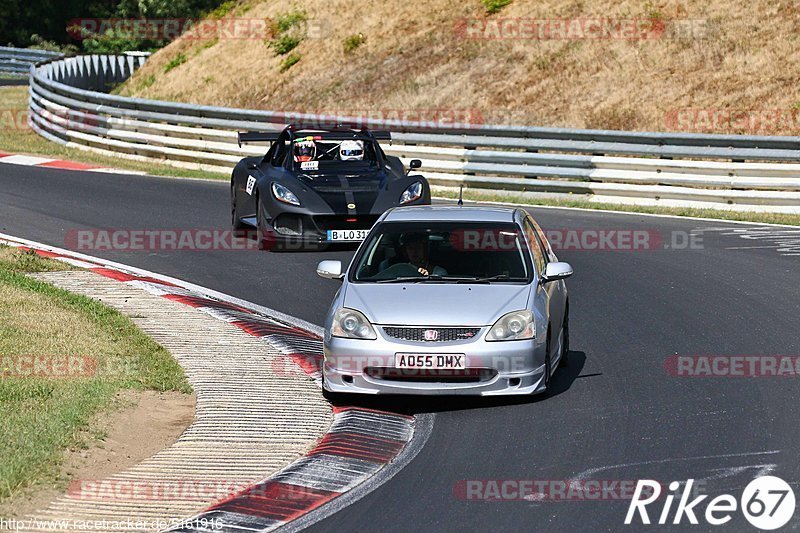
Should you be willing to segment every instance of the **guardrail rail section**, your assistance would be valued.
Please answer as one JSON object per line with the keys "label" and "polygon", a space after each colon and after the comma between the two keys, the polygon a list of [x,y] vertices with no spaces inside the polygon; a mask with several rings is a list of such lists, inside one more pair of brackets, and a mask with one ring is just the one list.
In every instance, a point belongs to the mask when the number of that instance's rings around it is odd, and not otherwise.
{"label": "guardrail rail section", "polygon": [[58,53],[45,50],[27,49],[20,49],[9,47],[0,47],[0,73],[23,76],[27,76],[31,69],[31,66],[43,61],[63,57],[63,54]]}
{"label": "guardrail rail section", "polygon": [[109,90],[129,77],[147,58],[130,54],[123,56],[92,55],[51,59],[30,68],[30,124],[39,134],[55,142],[118,156],[229,174],[233,165],[245,156],[263,154],[263,146],[238,147],[236,131],[275,131],[292,122],[314,127],[335,121],[391,130],[394,142],[384,150],[405,160],[422,159],[424,174],[434,186],[478,188],[506,195],[542,195],[560,198],[586,198],[599,202],[681,205],[800,213],[800,137],[659,133],[464,124],[437,125],[393,120],[364,121],[360,118],[335,118],[308,114],[238,109],[131,98],[107,94]]}

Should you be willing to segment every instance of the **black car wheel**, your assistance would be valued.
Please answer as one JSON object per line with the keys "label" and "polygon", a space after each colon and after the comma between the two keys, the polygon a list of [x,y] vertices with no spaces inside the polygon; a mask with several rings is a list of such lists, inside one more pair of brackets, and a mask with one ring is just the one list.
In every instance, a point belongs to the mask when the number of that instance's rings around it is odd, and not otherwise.
{"label": "black car wheel", "polygon": [[278,251],[282,249],[280,241],[276,238],[276,234],[267,221],[269,220],[266,209],[259,195],[256,195],[256,204],[257,210],[256,215],[257,237],[260,249],[265,250]]}
{"label": "black car wheel", "polygon": [[236,195],[235,191],[235,187],[232,183],[231,192],[231,217],[232,229],[235,231],[242,231],[246,229],[246,225],[241,222],[237,207]]}

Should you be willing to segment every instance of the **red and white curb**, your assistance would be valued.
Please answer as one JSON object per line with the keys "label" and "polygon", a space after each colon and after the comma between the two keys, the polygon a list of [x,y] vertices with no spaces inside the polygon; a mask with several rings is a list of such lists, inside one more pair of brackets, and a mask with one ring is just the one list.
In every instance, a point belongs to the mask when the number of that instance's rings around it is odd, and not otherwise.
{"label": "red and white curb", "polygon": [[347,492],[368,479],[397,457],[413,436],[414,426],[413,418],[389,413],[356,408],[337,408],[331,429],[308,455],[262,482],[189,520],[195,527],[170,530],[183,532],[240,531],[271,531],[298,518]]}
{"label": "red and white curb", "polygon": [[[185,522],[197,525],[169,530],[182,532],[221,531],[271,531],[294,521],[317,509],[315,522],[337,511],[342,505],[331,505],[329,513],[322,513],[324,505],[352,491],[348,502],[362,497],[391,477],[414,457],[430,434],[431,424],[427,417],[421,424],[412,416],[360,407],[334,407],[334,421],[329,430],[308,454],[277,473]],[[233,325],[254,336],[262,338],[294,361],[304,373],[319,384],[322,355],[321,329],[298,319],[192,284],[136,268],[0,233],[0,243],[34,251],[42,256],[57,259],[192,307]],[[381,481],[368,488],[364,482],[374,477]]]}
{"label": "red and white curb", "polygon": [[16,165],[58,169],[63,170],[86,171],[104,173],[144,175],[146,173],[139,171],[131,171],[97,166],[76,162],[28,155],[10,154],[0,152],[0,164],[9,164]]}

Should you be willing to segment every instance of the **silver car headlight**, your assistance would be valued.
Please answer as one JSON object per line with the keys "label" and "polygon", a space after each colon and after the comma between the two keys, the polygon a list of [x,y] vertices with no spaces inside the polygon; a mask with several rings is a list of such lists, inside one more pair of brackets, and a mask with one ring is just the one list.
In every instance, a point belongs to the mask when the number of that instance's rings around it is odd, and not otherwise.
{"label": "silver car headlight", "polygon": [[486,337],[486,341],[504,341],[530,339],[535,338],[535,324],[532,312],[527,310],[508,313],[500,318],[491,328]]}
{"label": "silver car headlight", "polygon": [[299,206],[300,202],[296,195],[286,187],[280,184],[276,183],[272,183],[272,190],[273,194],[277,200],[287,204]]}
{"label": "silver car headlight", "polygon": [[422,197],[423,191],[423,183],[418,181],[409,186],[403,193],[400,198],[399,202],[401,205],[404,204],[409,203],[418,199]]}
{"label": "silver car headlight", "polygon": [[347,308],[340,308],[334,314],[331,331],[332,336],[337,337],[371,340],[378,338],[375,331],[370,323],[362,313],[356,310]]}

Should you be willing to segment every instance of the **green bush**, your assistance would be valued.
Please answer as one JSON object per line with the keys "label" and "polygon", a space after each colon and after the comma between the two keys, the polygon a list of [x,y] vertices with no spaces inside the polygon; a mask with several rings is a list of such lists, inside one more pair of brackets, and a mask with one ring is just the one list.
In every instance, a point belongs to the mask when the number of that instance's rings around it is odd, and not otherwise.
{"label": "green bush", "polygon": [[275,40],[271,41],[269,46],[274,50],[276,55],[284,55],[290,52],[300,44],[302,38],[290,35],[283,35]]}
{"label": "green bush", "polygon": [[280,72],[284,72],[291,68],[294,65],[300,61],[301,55],[297,52],[292,52],[281,62],[280,67]]}
{"label": "green bush", "polygon": [[69,44],[65,45],[61,45],[53,41],[49,41],[34,33],[30,38],[30,48],[41,50],[46,50],[71,55],[77,54],[79,51],[78,47]]}
{"label": "green bush", "polygon": [[350,35],[344,39],[344,53],[352,53],[359,47],[366,42],[366,38],[363,34],[359,33],[359,34]]}
{"label": "green bush", "polygon": [[237,7],[238,3],[236,0],[230,0],[224,2],[216,8],[212,10],[208,13],[208,17],[217,19],[221,19],[230,13],[233,9]]}
{"label": "green bush", "polygon": [[165,66],[164,72],[165,74],[183,64],[187,62],[187,57],[183,54],[179,54],[168,62]]}
{"label": "green bush", "polygon": [[272,21],[270,28],[272,35],[272,39],[268,40],[267,44],[274,52],[276,56],[283,56],[289,54],[280,64],[280,72],[284,72],[290,68],[300,60],[300,54],[292,51],[306,38],[306,29],[304,24],[307,19],[306,12],[299,10],[289,12],[278,15],[276,19]]}
{"label": "green bush", "polygon": [[278,15],[273,23],[272,28],[274,34],[277,35],[287,32],[293,28],[298,27],[307,20],[307,16],[305,12],[300,10],[296,10]]}
{"label": "green bush", "polygon": [[[221,18],[241,5],[241,0],[47,0],[41,1],[19,0],[0,0],[0,12],[8,16],[0,16],[0,44],[12,43],[19,47],[54,48],[67,53],[80,51],[102,53],[114,53],[130,50],[155,50],[168,44],[168,40],[153,36],[149,40],[133,34],[108,33],[104,28],[97,33],[74,31],[67,27],[66,21],[81,19],[176,19],[197,20],[206,15]],[[65,46],[73,47],[64,51]]]}
{"label": "green bush", "polygon": [[487,14],[494,14],[498,12],[503,8],[510,4],[513,0],[480,0],[486,9]]}
{"label": "green bush", "polygon": [[108,30],[104,35],[96,35],[83,41],[84,52],[92,54],[121,54],[122,52],[138,50],[141,51],[153,50],[157,47],[147,45],[140,40],[134,38],[123,32],[117,32],[113,30]]}

